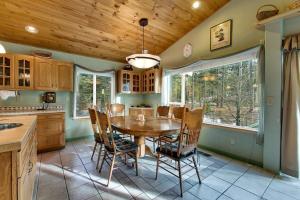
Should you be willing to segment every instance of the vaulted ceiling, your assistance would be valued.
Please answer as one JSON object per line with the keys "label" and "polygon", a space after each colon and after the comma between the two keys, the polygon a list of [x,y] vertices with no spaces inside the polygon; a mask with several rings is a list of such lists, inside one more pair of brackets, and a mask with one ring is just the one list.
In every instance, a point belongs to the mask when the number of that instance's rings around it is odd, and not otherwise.
{"label": "vaulted ceiling", "polygon": [[[138,24],[139,19],[145,17],[149,18],[149,24],[145,29],[145,47],[151,54],[159,54],[169,47],[169,46],[228,2],[230,0],[201,0],[201,7],[198,9],[192,9],[192,4],[195,0],[0,0],[0,40],[2,40],[52,49],[72,53],[116,61],[125,62],[125,57],[133,53],[141,53],[141,47],[142,31]],[[39,34],[30,34],[23,29],[27,25],[33,25],[39,29]]]}

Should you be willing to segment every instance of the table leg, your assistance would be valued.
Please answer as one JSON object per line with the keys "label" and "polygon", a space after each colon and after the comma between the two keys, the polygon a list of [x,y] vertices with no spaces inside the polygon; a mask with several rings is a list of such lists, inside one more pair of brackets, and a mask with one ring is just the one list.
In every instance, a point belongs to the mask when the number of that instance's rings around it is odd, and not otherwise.
{"label": "table leg", "polygon": [[135,136],[134,139],[135,143],[139,146],[139,154],[138,152],[139,157],[144,157],[145,155],[146,154],[151,156],[155,156],[152,152],[150,147],[146,145],[145,144],[145,137],[143,136]]}

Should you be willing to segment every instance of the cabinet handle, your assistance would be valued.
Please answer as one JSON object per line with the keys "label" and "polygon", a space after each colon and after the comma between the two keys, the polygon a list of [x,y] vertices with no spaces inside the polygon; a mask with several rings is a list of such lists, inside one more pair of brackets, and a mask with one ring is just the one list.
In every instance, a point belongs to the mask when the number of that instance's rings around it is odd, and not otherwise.
{"label": "cabinet handle", "polygon": [[29,165],[28,174],[30,174],[33,168],[33,164],[30,160],[28,164]]}

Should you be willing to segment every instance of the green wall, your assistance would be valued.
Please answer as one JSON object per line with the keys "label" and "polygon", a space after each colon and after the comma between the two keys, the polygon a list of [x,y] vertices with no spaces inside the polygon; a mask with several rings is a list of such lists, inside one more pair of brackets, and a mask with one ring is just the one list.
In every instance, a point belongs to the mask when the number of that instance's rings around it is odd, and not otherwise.
{"label": "green wall", "polygon": [[[255,28],[256,18],[256,12],[259,7],[264,4],[274,4],[280,9],[280,13],[286,11],[286,7],[292,0],[232,0],[206,20],[180,39],[161,54],[162,66],[169,68],[184,66],[194,62],[200,59],[208,59],[228,55],[260,44],[267,40],[268,42],[267,48],[271,48],[271,51],[266,50],[267,61],[266,72],[266,96],[270,96],[273,100],[273,105],[265,105],[265,117],[267,120],[265,122],[264,139],[265,141],[263,145],[256,144],[257,135],[219,128],[204,128],[201,134],[200,141],[200,146],[219,152],[259,164],[272,171],[278,172],[280,168],[280,129],[281,71],[281,65],[280,46],[282,33],[266,34],[264,30],[260,30]],[[229,19],[233,19],[233,33],[232,46],[211,52],[210,49],[210,27]],[[295,19],[290,19],[285,22],[285,34],[295,33],[300,31],[299,22],[299,18]],[[191,43],[193,47],[193,54],[188,58],[183,58],[183,48],[186,43]],[[276,40],[273,44],[271,40]]]}
{"label": "green wall", "polygon": [[[280,12],[284,12],[287,5],[293,0],[232,0],[219,10],[180,39],[160,55],[162,59],[162,66],[170,68],[182,66],[196,61],[200,59],[207,59],[227,55],[256,45],[264,40],[264,32],[255,28],[256,18],[256,11],[261,5],[268,4],[275,4],[280,10]],[[233,31],[232,46],[211,52],[210,49],[210,27],[220,23],[229,19],[233,19]],[[183,48],[186,43],[191,43],[193,47],[192,55],[188,58],[183,58]]]}

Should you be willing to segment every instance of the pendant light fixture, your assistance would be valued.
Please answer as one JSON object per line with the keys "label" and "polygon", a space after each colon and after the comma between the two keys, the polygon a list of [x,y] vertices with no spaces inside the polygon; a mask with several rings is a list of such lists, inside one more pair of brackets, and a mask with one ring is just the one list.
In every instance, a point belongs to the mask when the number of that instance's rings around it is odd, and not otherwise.
{"label": "pendant light fixture", "polygon": [[134,54],[127,57],[126,56],[126,61],[131,65],[137,68],[139,68],[144,69],[153,67],[159,65],[160,61],[160,57],[155,55],[149,54],[148,55],[148,51],[144,49],[144,27],[148,25],[148,19],[146,18],[141,18],[139,21],[140,26],[143,28],[143,36],[142,49],[142,53],[140,54]]}

